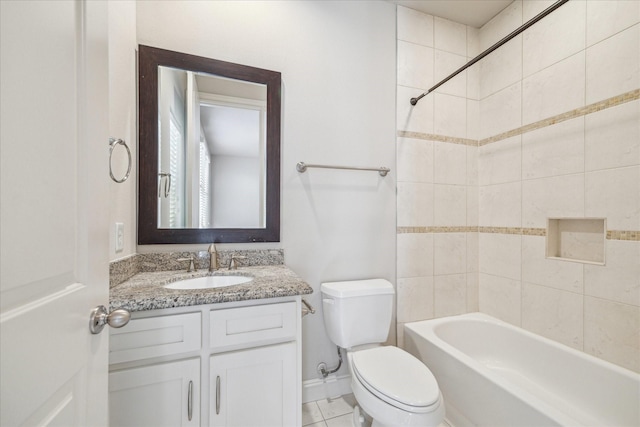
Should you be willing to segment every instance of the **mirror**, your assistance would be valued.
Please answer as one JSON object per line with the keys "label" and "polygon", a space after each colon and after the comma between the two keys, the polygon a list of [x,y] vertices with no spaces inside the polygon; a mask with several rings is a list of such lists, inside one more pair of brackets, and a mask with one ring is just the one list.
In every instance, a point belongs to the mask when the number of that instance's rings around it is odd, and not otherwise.
{"label": "mirror", "polygon": [[139,173],[138,244],[261,242],[279,241],[280,141],[281,75],[277,72],[145,46],[139,46]]}

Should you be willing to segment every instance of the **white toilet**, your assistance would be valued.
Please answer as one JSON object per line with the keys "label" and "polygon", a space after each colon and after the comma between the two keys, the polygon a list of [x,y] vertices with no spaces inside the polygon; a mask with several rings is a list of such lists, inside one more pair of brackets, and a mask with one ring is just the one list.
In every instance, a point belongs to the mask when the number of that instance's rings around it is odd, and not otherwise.
{"label": "white toilet", "polygon": [[442,422],[445,412],[444,402],[435,379],[429,369],[417,358],[397,347],[379,345],[387,340],[392,315],[394,290],[392,284],[383,279],[323,283],[321,287],[325,325],[329,338],[338,346],[347,350],[347,358],[350,371],[352,391],[361,408],[374,419],[372,427],[410,426],[435,427]]}

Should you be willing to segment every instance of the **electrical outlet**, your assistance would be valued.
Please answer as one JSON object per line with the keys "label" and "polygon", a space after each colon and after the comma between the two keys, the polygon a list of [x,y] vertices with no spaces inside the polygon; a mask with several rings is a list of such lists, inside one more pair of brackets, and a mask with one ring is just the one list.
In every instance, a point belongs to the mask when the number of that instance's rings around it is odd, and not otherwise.
{"label": "electrical outlet", "polygon": [[124,249],[124,224],[122,223],[116,223],[115,226],[115,251],[118,252],[122,252]]}

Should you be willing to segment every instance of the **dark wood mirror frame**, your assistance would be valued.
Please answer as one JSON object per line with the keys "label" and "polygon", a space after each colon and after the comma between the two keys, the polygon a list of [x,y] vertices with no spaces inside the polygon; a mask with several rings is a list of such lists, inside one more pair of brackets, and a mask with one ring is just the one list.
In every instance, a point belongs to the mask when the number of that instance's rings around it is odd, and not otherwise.
{"label": "dark wood mirror frame", "polygon": [[[238,243],[259,242],[280,242],[280,143],[281,121],[281,74],[277,72],[146,46],[140,45],[138,55],[139,119],[138,170],[138,244]],[[178,229],[158,228],[158,114],[158,66],[164,66],[263,84],[267,86],[266,172],[266,228],[242,228]]]}

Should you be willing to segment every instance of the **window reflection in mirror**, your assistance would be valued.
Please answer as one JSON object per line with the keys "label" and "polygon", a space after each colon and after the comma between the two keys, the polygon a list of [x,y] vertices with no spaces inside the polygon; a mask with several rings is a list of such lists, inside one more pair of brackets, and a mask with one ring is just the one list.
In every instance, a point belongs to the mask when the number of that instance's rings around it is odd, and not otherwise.
{"label": "window reflection in mirror", "polygon": [[211,243],[275,242],[280,241],[280,176],[281,74],[275,71],[147,46],[140,45],[138,53],[139,148],[138,177],[138,244],[178,244]]}
{"label": "window reflection in mirror", "polygon": [[265,228],[266,109],[267,85],[161,66],[158,69],[158,153],[158,228]]}

